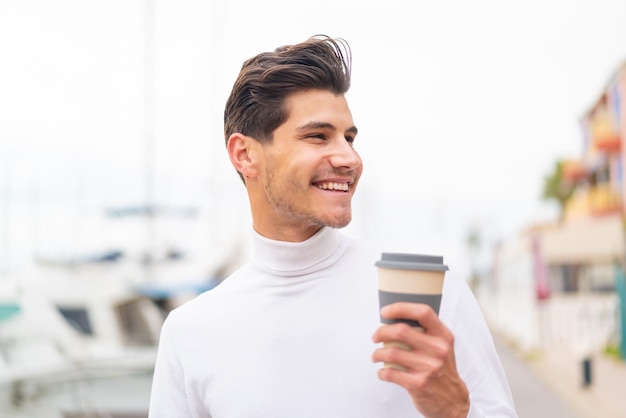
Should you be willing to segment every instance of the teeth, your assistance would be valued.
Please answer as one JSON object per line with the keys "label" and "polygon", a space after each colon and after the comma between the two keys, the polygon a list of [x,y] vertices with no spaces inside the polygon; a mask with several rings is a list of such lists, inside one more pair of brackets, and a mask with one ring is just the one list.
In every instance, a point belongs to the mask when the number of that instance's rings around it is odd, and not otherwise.
{"label": "teeth", "polygon": [[325,190],[331,190],[348,191],[349,188],[347,183],[346,183],[325,182],[327,183],[321,183],[316,187],[318,187]]}

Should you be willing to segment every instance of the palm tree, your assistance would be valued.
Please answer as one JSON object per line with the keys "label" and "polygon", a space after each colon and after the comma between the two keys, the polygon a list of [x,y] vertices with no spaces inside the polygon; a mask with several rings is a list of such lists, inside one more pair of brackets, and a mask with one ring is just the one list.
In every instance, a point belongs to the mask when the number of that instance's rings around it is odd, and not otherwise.
{"label": "palm tree", "polygon": [[465,243],[467,248],[470,266],[470,271],[469,286],[475,291],[479,284],[480,278],[480,274],[478,266],[478,260],[482,244],[482,236],[481,231],[478,225],[473,225],[467,232]]}
{"label": "palm tree", "polygon": [[559,207],[559,218],[562,222],[564,214],[564,208],[566,203],[572,195],[575,189],[575,184],[569,182],[564,178],[563,171],[563,162],[559,159],[555,164],[552,172],[544,177],[544,180],[542,194],[542,198],[546,200],[555,200]]}

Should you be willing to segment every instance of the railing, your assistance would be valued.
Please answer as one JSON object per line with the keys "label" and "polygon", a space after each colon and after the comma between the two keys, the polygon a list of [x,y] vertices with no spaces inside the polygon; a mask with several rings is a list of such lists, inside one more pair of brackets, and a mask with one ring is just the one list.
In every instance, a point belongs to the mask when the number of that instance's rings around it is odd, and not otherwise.
{"label": "railing", "polygon": [[591,352],[601,351],[608,345],[616,345],[619,339],[618,334],[618,299],[615,293],[607,294],[589,294],[570,296],[553,296],[542,305],[538,315],[539,333],[539,340],[542,345],[557,343],[574,347]]}

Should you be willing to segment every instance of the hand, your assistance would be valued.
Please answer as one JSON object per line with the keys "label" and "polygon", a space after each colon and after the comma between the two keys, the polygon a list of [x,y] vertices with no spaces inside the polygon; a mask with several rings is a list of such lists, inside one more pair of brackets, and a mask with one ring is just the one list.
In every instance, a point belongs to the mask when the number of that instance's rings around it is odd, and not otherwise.
{"label": "hand", "polygon": [[377,349],[373,354],[372,361],[377,362],[395,363],[406,370],[389,367],[378,370],[378,376],[381,380],[395,383],[405,388],[409,393],[417,409],[428,418],[466,418],[469,410],[469,393],[457,370],[454,351],[454,337],[450,330],[443,324],[430,306],[416,303],[398,302],[384,307],[380,314],[387,319],[409,319],[418,321],[423,328],[415,328],[403,323],[382,326],[373,334],[373,342],[378,343],[400,343],[406,345],[406,350],[395,345],[388,345]]}

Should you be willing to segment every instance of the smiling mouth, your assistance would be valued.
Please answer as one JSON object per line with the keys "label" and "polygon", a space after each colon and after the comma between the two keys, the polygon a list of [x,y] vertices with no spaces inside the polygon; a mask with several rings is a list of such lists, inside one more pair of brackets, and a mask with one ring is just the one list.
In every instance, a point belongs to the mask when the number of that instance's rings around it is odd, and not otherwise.
{"label": "smiling mouth", "polygon": [[349,187],[348,183],[330,182],[324,182],[320,183],[316,183],[315,186],[320,189],[324,190],[328,190],[344,192],[348,192],[349,188]]}

